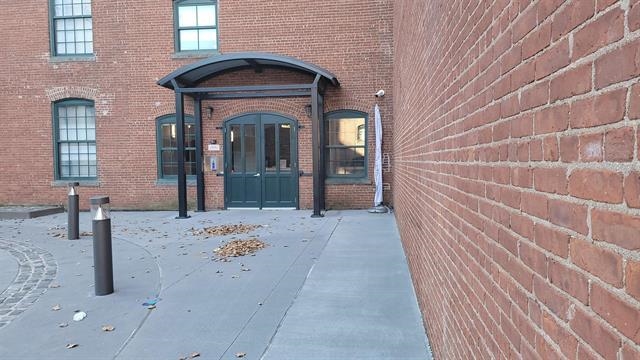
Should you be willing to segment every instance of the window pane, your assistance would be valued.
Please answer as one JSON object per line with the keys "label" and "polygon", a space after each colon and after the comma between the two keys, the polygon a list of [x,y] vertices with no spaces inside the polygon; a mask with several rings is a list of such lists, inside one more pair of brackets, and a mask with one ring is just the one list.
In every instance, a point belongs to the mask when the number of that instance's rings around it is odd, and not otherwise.
{"label": "window pane", "polygon": [[187,148],[191,147],[194,148],[195,146],[195,126],[191,124],[185,124],[185,147]]}
{"label": "window pane", "polygon": [[291,170],[291,150],[290,143],[291,133],[291,129],[289,124],[279,124],[279,168],[281,172]]}
{"label": "window pane", "polygon": [[253,173],[257,172],[257,162],[256,135],[255,125],[248,125],[244,125],[245,132],[244,136],[245,156],[245,173]]}
{"label": "window pane", "polygon": [[197,7],[197,26],[215,26],[215,5],[202,5]]}
{"label": "window pane", "polygon": [[162,147],[177,147],[176,133],[176,129],[175,124],[165,124],[161,126],[162,140]]}
{"label": "window pane", "polygon": [[189,150],[185,151],[185,171],[186,175],[195,175],[196,173],[196,165],[195,150]]}
{"label": "window pane", "polygon": [[205,30],[199,30],[199,40],[198,45],[200,50],[209,49],[217,49],[217,43],[216,34],[217,30],[213,29],[207,29]]}
{"label": "window pane", "polygon": [[242,172],[242,160],[241,145],[240,136],[241,134],[239,125],[232,125],[230,134],[231,148],[231,168],[233,172]]}
{"label": "window pane", "polygon": [[265,170],[268,172],[275,172],[278,170],[276,165],[278,160],[276,156],[276,141],[275,124],[264,124],[264,138],[263,138],[265,153]]}
{"label": "window pane", "polygon": [[176,150],[164,150],[161,155],[162,163],[162,174],[165,176],[170,175],[168,176],[173,176],[177,175],[177,163]]}
{"label": "window pane", "polygon": [[331,119],[327,121],[327,139],[329,145],[338,145],[351,146],[364,144],[365,139],[361,139],[359,129],[360,125],[364,129],[365,119],[363,118],[342,118],[340,119]]}
{"label": "window pane", "polygon": [[65,29],[64,26],[64,20],[56,20],[55,23],[55,29],[58,31],[63,31]]}
{"label": "window pane", "polygon": [[180,30],[180,50],[198,50],[198,30]]}
{"label": "window pane", "polygon": [[91,15],[91,1],[87,0],[88,1],[83,1],[82,10],[82,14],[85,15]]}
{"label": "window pane", "polygon": [[355,147],[353,148],[333,148],[327,149],[327,164],[328,162],[327,171],[328,175],[340,175],[361,176],[365,176],[365,147]]}
{"label": "window pane", "polygon": [[197,25],[197,6],[180,6],[178,9],[178,13],[179,21],[178,23],[179,27],[189,27]]}

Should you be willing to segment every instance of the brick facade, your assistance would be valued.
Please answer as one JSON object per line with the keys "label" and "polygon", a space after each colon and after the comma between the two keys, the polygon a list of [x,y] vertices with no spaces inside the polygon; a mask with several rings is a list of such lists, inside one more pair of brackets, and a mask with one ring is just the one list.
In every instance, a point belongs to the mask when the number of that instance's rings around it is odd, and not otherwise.
{"label": "brick facade", "polygon": [[[177,186],[157,184],[156,135],[155,118],[175,112],[174,93],[155,84],[157,80],[178,68],[202,58],[176,56],[174,49],[173,1],[92,1],[94,57],[90,59],[63,60],[51,56],[49,30],[49,9],[46,2],[27,0],[5,7],[0,15],[5,40],[0,61],[0,100],[3,129],[3,149],[0,155],[0,204],[60,204],[66,200],[66,181],[57,182],[54,178],[52,127],[52,102],[69,98],[94,100],[96,109],[98,178],[97,183],[83,185],[79,190],[84,199],[97,194],[108,194],[115,208],[155,209],[177,209]],[[385,89],[389,95],[379,100],[385,124],[385,152],[390,154],[392,123],[392,4],[390,0],[328,3],[283,1],[244,1],[220,0],[218,5],[219,53],[258,51],[290,56],[318,65],[335,74],[341,83],[341,88],[330,89],[325,97],[325,111],[344,109],[360,110],[369,114],[369,151],[373,155],[373,106],[376,101],[373,95],[378,89]],[[205,144],[214,139],[222,143],[221,133],[217,128],[228,118],[248,112],[273,112],[292,117],[305,126],[300,132],[299,155],[302,171],[311,174],[310,120],[303,111],[310,99],[266,99],[268,100],[216,101],[202,103],[215,109],[212,118],[204,120],[203,128]],[[361,208],[371,206],[373,199],[373,156],[369,156],[369,184],[348,185],[327,185],[327,207]],[[297,74],[247,73],[230,74],[215,84],[283,83],[301,77]],[[205,176],[207,208],[223,207],[223,179],[207,172]],[[312,208],[311,177],[300,177],[300,208]],[[188,187],[189,204],[195,203],[195,187]],[[391,183],[391,174],[386,172],[384,182]],[[186,112],[193,114],[193,106],[187,103]]]}
{"label": "brick facade", "polygon": [[477,1],[398,1],[394,13],[394,155],[394,204],[428,333],[436,358],[636,359],[640,358],[640,181],[639,170],[640,66],[640,2],[603,0],[486,0]]}

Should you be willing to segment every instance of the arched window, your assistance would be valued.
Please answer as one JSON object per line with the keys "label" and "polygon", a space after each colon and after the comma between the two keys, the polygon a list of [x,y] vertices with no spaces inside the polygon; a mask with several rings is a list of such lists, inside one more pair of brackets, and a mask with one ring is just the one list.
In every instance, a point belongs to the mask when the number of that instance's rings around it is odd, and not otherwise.
{"label": "arched window", "polygon": [[[158,168],[158,179],[172,180],[177,179],[178,167],[176,120],[175,113],[157,118],[157,146]],[[193,117],[185,116],[185,126],[184,130],[185,136],[185,169],[187,176],[195,176],[196,172],[195,127]]]}
{"label": "arched window", "polygon": [[76,180],[97,179],[96,135],[96,126],[94,102],[89,100],[81,99],[64,99],[53,104],[54,161],[55,180]]}
{"label": "arched window", "polygon": [[176,52],[205,51],[217,50],[217,1],[213,0],[178,0],[174,2],[174,18],[175,48]]}
{"label": "arched window", "polygon": [[325,156],[325,166],[327,179],[332,179],[336,180],[341,179],[347,181],[367,179],[367,114],[363,112],[351,110],[339,110],[325,114],[325,137],[326,141]]}

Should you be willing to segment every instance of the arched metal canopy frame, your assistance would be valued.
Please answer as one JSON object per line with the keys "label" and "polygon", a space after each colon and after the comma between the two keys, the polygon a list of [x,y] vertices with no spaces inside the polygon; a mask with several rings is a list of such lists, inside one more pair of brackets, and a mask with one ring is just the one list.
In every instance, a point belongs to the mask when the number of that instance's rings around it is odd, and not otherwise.
{"label": "arched metal canopy frame", "polygon": [[[185,150],[184,127],[184,96],[193,97],[196,134],[196,163],[197,211],[205,211],[201,101],[211,99],[232,99],[274,97],[311,97],[313,177],[313,217],[322,216],[322,210],[325,210],[324,157],[323,149],[325,140],[323,131],[324,95],[327,84],[338,88],[340,85],[335,75],[320,67],[292,57],[268,53],[250,52],[243,52],[213,56],[179,68],[158,81],[158,85],[173,90],[175,94],[177,150],[178,154],[183,154]],[[308,74],[314,77],[313,83],[303,84],[206,87],[198,86],[204,82],[225,73],[247,69],[253,69],[260,73],[264,68],[279,68]],[[178,218],[188,218],[186,177],[184,156],[178,156]]]}

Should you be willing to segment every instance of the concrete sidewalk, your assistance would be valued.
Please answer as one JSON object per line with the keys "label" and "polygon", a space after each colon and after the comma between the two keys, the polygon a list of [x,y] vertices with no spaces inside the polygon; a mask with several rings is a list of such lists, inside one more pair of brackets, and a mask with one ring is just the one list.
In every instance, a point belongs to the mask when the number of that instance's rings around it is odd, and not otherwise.
{"label": "concrete sidewalk", "polygon": [[[198,352],[201,359],[234,359],[243,354],[245,359],[419,359],[431,358],[393,216],[355,211],[332,211],[321,219],[311,219],[307,211],[248,211],[193,213],[190,219],[175,220],[175,212],[114,212],[112,216],[115,294],[97,297],[93,294],[92,236],[83,236],[80,240],[70,241],[58,236],[65,233],[66,213],[33,219],[0,220],[0,359],[178,359]],[[217,261],[212,251],[229,240],[256,237],[269,245],[252,256],[232,258],[230,262]],[[248,234],[209,237],[194,234],[194,230],[216,225],[237,223],[262,225]],[[90,214],[81,213],[81,231],[91,231]],[[71,319],[77,310],[87,312],[87,318],[76,323]],[[103,324],[115,327],[111,332],[101,331]],[[141,304],[157,301],[154,310]],[[66,344],[78,344],[75,348],[67,349]]]}

